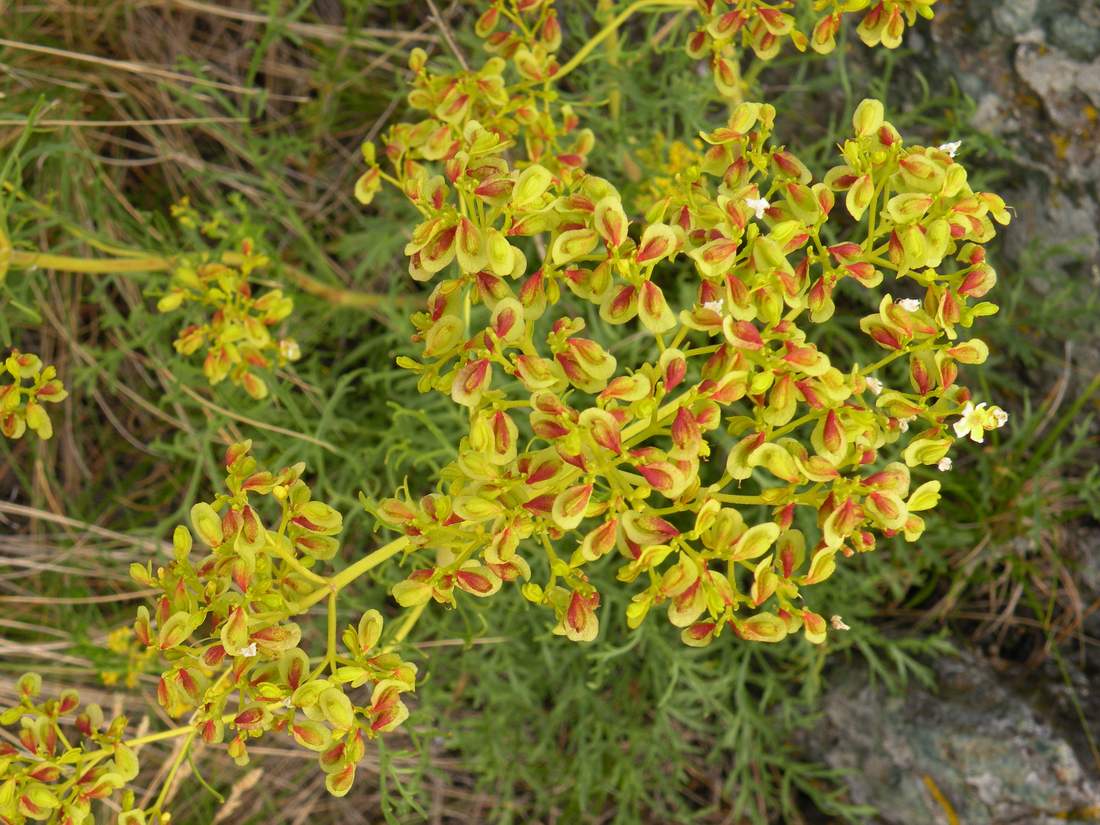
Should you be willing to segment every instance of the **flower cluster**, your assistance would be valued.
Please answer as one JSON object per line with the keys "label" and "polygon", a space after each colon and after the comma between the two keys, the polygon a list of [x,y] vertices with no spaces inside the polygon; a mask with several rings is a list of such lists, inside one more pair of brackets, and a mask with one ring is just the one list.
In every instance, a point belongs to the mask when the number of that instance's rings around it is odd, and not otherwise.
{"label": "flower cluster", "polygon": [[[939,464],[953,444],[951,419],[965,412],[970,393],[957,383],[959,364],[980,364],[989,352],[982,340],[959,335],[996,306],[978,301],[996,282],[982,246],[1009,217],[999,196],[972,191],[964,168],[946,150],[906,144],[875,101],[860,104],[838,165],[819,181],[791,150],[772,141],[775,108],[751,102],[735,107],[726,125],[706,134],[702,162],[677,174],[678,186],[639,215],[628,214],[615,185],[584,170],[592,139],[569,106],[529,85],[528,55],[538,53],[549,74],[555,58],[545,42],[529,45],[539,28],[520,18],[507,39],[512,62],[495,55],[480,70],[435,75],[414,55],[415,89],[409,100],[426,118],[392,128],[382,142],[388,173],[365,146],[369,169],[357,188],[364,201],[386,179],[405,193],[422,215],[406,249],[412,278],[435,282],[424,311],[413,316],[422,356],[399,362],[419,375],[421,391],[442,391],[469,411],[469,430],[436,492],[417,498],[406,493],[379,503],[375,514],[421,549],[419,567],[393,591],[400,604],[454,603],[457,591],[489,597],[505,582],[524,580],[523,595],[555,612],[555,631],[577,641],[596,637],[600,596],[586,570],[610,554],[621,557],[618,579],[638,586],[626,618],[632,628],[660,605],[688,644],[701,645],[728,631],[744,639],[775,642],[800,629],[812,643],[825,639],[827,625],[808,588],[830,577],[838,558],[874,549],[877,535],[917,540],[925,527],[921,515],[938,502],[939,481],[913,484],[911,468]],[[888,272],[908,298],[884,294],[860,327],[886,354],[874,364],[844,363],[844,351],[820,335],[843,291],[877,289]],[[649,359],[624,364],[612,354],[611,330],[634,325],[653,346]],[[895,363],[908,365],[907,385],[887,388]],[[529,581],[535,556],[548,571],[544,582]]]}
{"label": "flower cluster", "polygon": [[[223,744],[239,765],[249,762],[249,744],[266,734],[281,734],[316,753],[330,793],[342,797],[351,787],[368,740],[397,728],[409,715],[402,696],[415,688],[416,669],[393,650],[412,624],[406,620],[385,646],[381,642],[385,622],[379,610],[369,610],[337,636],[336,597],[342,589],[408,545],[402,540],[358,560],[335,575],[323,577],[314,568],[336,555],[343,518],[333,507],[312,498],[300,464],[273,472],[260,468],[250,453],[251,442],[240,442],[226,450],[226,492],[191,508],[191,530],[181,524],[173,535],[173,560],[164,566],[132,564],[131,575],[139,584],[161,591],[152,610],[140,607],[132,631],[111,633],[110,648],[129,655],[129,668],[142,668],[151,657],[160,657],[166,666],[158,682],[157,699],[171,717],[189,716],[185,726],[126,740],[127,720],[121,716],[106,724],[99,706],[80,707],[76,692],[67,690],[55,699],[37,701],[42,679],[33,673],[19,680],[20,704],[0,712],[0,725],[15,729],[0,746],[0,821],[7,823],[47,820],[72,825],[96,821],[92,803],[111,797],[122,810],[120,825],[167,822],[162,794],[150,808],[134,809],[134,794],[124,789],[139,773],[137,752],[143,744],[175,735],[187,737],[168,775],[174,775],[195,739]],[[302,645],[302,631],[294,619],[327,598],[328,630],[324,655],[311,657]],[[195,553],[195,535],[204,551]]]}
{"label": "flower cluster", "polygon": [[69,395],[58,378],[54,366],[44,366],[39,356],[13,349],[4,362],[0,364],[0,379],[6,374],[11,377],[11,383],[0,383],[0,432],[8,439],[18,439],[29,429],[42,439],[49,439],[53,433],[53,424],[43,404],[60,402]]}
{"label": "flower cluster", "polygon": [[[414,688],[416,668],[379,644],[384,622],[380,613],[371,609],[343,633],[341,651],[336,638],[335,595],[359,574],[355,571],[327,578],[314,571],[319,563],[334,558],[343,517],[330,506],[312,498],[299,464],[274,472],[261,469],[249,453],[250,441],[230,446],[225,458],[227,491],[191,509],[191,525],[203,551],[196,555],[192,532],[180,525],[173,536],[174,560],[161,568],[134,564],[130,573],[137,582],[162,591],[152,612],[140,607],[133,631],[140,643],[159,652],[168,666],[158,682],[157,699],[172,718],[191,712],[191,725],[207,744],[228,740],[228,751],[240,765],[248,762],[248,743],[269,732],[283,733],[318,755],[328,789],[337,796],[347,793],[364,750],[364,739],[395,729],[409,713],[400,696]],[[293,619],[328,597],[330,609],[326,654],[315,662],[301,646],[302,631]],[[265,526],[265,505],[277,512],[276,527]],[[358,689],[369,683],[373,690],[360,698]]]}
{"label": "flower cluster", "polygon": [[127,720],[120,716],[108,721],[97,704],[81,705],[78,692],[64,689],[56,698],[41,698],[42,678],[34,673],[22,675],[17,684],[19,703],[0,712],[0,725],[14,730],[0,745],[0,821],[17,825],[30,821],[47,821],[73,825],[92,821],[92,803],[117,796],[122,812],[117,820],[120,825],[142,825],[146,822],[143,812],[133,810],[134,796],[130,791],[118,792],[138,775],[139,765],[136,751],[123,740]]}
{"label": "flower cluster", "polygon": [[188,356],[205,347],[203,372],[212,386],[226,379],[243,387],[252,398],[263,399],[268,393],[267,383],[254,371],[270,368],[273,363],[281,366],[300,357],[300,349],[292,338],[275,339],[269,328],[291,315],[294,302],[278,289],[271,289],[254,298],[251,280],[255,271],[269,265],[267,257],[254,252],[251,241],[244,241],[240,252],[223,255],[220,261],[184,262],[174,270],[172,287],[158,300],[157,309],[165,313],[174,311],[186,304],[196,304],[205,308],[208,318],[202,324],[189,324],[182,329],[174,343],[177,352]]}
{"label": "flower cluster", "polygon": [[812,0],[812,10],[818,16],[809,34],[799,29],[797,17],[790,12],[796,4],[789,0],[698,0],[702,23],[689,37],[686,48],[693,58],[711,57],[717,88],[725,95],[739,96],[739,76],[736,64],[736,50],[749,48],[760,60],[769,60],[777,56],[787,40],[802,52],[808,47],[823,55],[834,50],[844,16],[863,13],[857,28],[858,37],[868,46],[882,46],[892,49],[900,45],[906,26],[913,26],[918,16],[931,19],[936,0]]}
{"label": "flower cluster", "polygon": [[[151,566],[133,565],[133,579],[163,592],[152,613],[141,607],[133,630],[141,642],[160,651],[169,665],[157,687],[157,697],[170,716],[192,712],[203,739],[211,743],[230,736],[229,753],[241,763],[248,761],[248,742],[273,730],[288,734],[305,747],[319,752],[330,792],[342,794],[349,790],[357,762],[363,757],[363,739],[394,729],[409,714],[399,695],[414,688],[416,668],[377,646],[383,624],[382,615],[371,609],[343,634],[344,651],[338,651],[332,613],[327,653],[316,666],[300,646],[301,630],[292,619],[339,590],[340,585],[312,570],[338,552],[342,518],[335,508],[311,498],[308,485],[300,478],[306,467],[300,463],[275,472],[261,470],[249,453],[251,441],[232,445],[226,454],[227,492],[191,508],[191,523],[205,553],[193,560],[193,537],[186,527],[175,528],[175,560],[154,573]],[[264,526],[262,498],[272,499],[278,511],[277,528]],[[365,684],[374,685],[368,701],[357,704],[349,694]],[[239,707],[228,713],[230,697],[236,694]]]}

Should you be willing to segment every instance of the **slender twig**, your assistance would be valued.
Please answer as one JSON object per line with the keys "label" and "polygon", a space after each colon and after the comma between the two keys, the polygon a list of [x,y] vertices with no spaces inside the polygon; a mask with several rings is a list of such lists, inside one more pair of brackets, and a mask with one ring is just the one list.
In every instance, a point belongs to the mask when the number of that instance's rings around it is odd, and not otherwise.
{"label": "slender twig", "polygon": [[434,0],[426,0],[428,5],[440,31],[445,41],[464,71],[469,71],[470,67],[463,53],[454,38],[449,26],[440,12]]}

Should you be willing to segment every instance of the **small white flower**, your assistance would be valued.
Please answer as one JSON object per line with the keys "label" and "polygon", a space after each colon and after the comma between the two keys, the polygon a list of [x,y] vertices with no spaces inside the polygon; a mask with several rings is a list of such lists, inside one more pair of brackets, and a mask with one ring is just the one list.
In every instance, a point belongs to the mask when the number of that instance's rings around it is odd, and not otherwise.
{"label": "small white flower", "polygon": [[969,436],[976,443],[984,443],[984,421],[986,414],[984,410],[986,402],[975,405],[971,401],[967,401],[962,412],[960,419],[953,424],[953,428],[957,437],[962,438]]}
{"label": "small white flower", "polygon": [[865,380],[868,389],[876,396],[881,394],[884,389],[883,383],[878,379],[872,376],[867,376]]}
{"label": "small white flower", "polygon": [[992,407],[990,411],[997,428],[1003,427],[1007,422],[1009,414],[999,407]]}
{"label": "small white flower", "polygon": [[831,625],[835,630],[842,631],[850,630],[850,628],[843,620],[841,616],[837,615],[833,615],[830,620]]}
{"label": "small white flower", "polygon": [[724,299],[716,299],[718,300],[708,301],[703,304],[703,308],[717,313],[721,313],[724,306]]}
{"label": "small white flower", "polygon": [[912,421],[916,420],[916,416],[909,416],[898,420],[900,432],[908,432],[910,424]]}
{"label": "small white flower", "polygon": [[239,656],[249,658],[257,656],[257,647],[254,641],[247,646],[241,649]]}
{"label": "small white flower", "polygon": [[962,141],[958,140],[940,145],[939,150],[944,152],[952,158],[954,158],[961,145]]}
{"label": "small white flower", "polygon": [[906,298],[897,302],[897,305],[901,307],[904,310],[911,313],[919,311],[921,307],[921,303],[918,299],[910,298]]}
{"label": "small white flower", "polygon": [[746,204],[750,209],[754,210],[757,219],[762,219],[766,210],[770,208],[770,204],[765,198],[762,197],[758,198],[746,198]]}
{"label": "small white flower", "polygon": [[939,461],[937,465],[937,469],[942,472],[946,472],[951,470],[953,465],[952,459],[948,457],[944,457]]}

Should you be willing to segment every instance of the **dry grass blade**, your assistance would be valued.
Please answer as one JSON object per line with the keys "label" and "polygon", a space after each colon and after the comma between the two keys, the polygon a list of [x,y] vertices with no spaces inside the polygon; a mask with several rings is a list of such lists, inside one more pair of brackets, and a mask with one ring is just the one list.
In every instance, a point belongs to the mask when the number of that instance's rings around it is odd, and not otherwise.
{"label": "dry grass blade", "polygon": [[464,71],[469,71],[469,65],[462,51],[454,37],[449,25],[444,18],[434,0],[427,0],[432,15],[449,48],[456,58]]}
{"label": "dry grass blade", "polygon": [[[131,61],[119,60],[64,50],[46,46],[31,44],[0,38],[0,46],[29,51],[60,58],[102,66],[125,72],[156,77],[250,96],[261,94],[261,90],[202,78]],[[306,102],[309,98],[298,96],[281,98],[298,102]]]}
{"label": "dry grass blade", "polygon": [[[65,119],[39,119],[34,122],[35,127],[106,128],[132,128],[141,126],[194,125],[204,125],[226,123],[247,123],[249,119],[242,117],[169,117],[167,118],[158,118],[123,120],[87,120]],[[0,118],[0,127],[9,126],[23,127],[30,123],[26,118],[18,119]]]}
{"label": "dry grass blade", "polygon": [[103,538],[107,538],[155,551],[160,550],[166,553],[171,552],[171,544],[135,537],[62,515],[23,505],[5,502],[0,502],[0,513],[53,523],[77,529]]}
{"label": "dry grass blade", "polygon": [[40,597],[24,595],[10,597],[6,596],[0,596],[0,603],[15,604],[60,605],[80,605],[103,604],[116,602],[142,600],[156,594],[155,590],[150,589],[113,595],[81,597]]}
{"label": "dry grass blade", "polygon": [[219,810],[213,821],[213,825],[227,821],[240,807],[245,796],[258,782],[264,773],[264,768],[254,768],[235,782],[224,804]]}
{"label": "dry grass blade", "polygon": [[[378,44],[366,38],[373,37],[382,39],[415,40],[433,42],[437,39],[434,35],[417,32],[411,34],[407,31],[386,29],[375,27],[363,27],[356,30],[362,37],[351,35],[343,29],[332,25],[279,21],[289,31],[328,43],[340,43],[366,48],[379,48]],[[276,21],[267,15],[237,9],[222,7],[196,0],[161,0],[160,5],[185,9],[191,11],[240,21],[265,25],[271,25]]]}
{"label": "dry grass blade", "polygon": [[165,379],[173,383],[186,395],[208,409],[230,419],[264,430],[304,441],[310,443],[336,455],[343,454],[336,446],[329,442],[310,435],[260,421],[234,412],[218,405],[204,398],[198,393],[180,382],[166,370],[163,374]]}

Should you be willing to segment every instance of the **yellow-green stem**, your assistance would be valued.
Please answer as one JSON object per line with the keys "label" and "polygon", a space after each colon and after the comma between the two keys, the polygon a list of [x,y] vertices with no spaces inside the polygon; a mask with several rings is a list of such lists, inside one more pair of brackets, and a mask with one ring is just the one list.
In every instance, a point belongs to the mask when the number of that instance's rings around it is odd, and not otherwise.
{"label": "yellow-green stem", "polygon": [[56,269],[74,273],[103,274],[164,271],[171,268],[171,261],[162,257],[122,258],[97,258],[93,259],[18,250],[12,250],[10,260],[10,266],[20,268]]}
{"label": "yellow-green stem", "polygon": [[559,81],[579,66],[589,54],[605,40],[615,34],[622,24],[637,12],[647,8],[665,7],[671,9],[681,9],[695,6],[694,0],[636,0],[615,17],[581,47],[574,56],[561,67],[551,80],[555,82]]}
{"label": "yellow-green stem", "polygon": [[271,543],[271,547],[277,556],[284,560],[289,566],[301,575],[311,581],[317,584],[324,585],[329,581],[324,577],[316,573],[303,565],[288,548],[277,541]]}
{"label": "yellow-green stem", "polygon": [[[611,119],[615,122],[619,122],[621,111],[621,92],[618,82],[614,82],[608,93],[608,108]],[[614,67],[619,66],[619,59],[621,50],[617,31],[613,31],[608,37],[605,52],[608,65]],[[602,20],[611,17],[614,7],[614,0],[599,0],[598,7],[597,19]]]}
{"label": "yellow-green stem", "polygon": [[171,767],[153,807],[153,811],[159,816],[161,810],[174,783],[175,779],[184,759],[187,755],[194,739],[199,730],[193,727],[186,739],[179,747]]}
{"label": "yellow-green stem", "polygon": [[[123,741],[122,744],[132,749],[160,741],[164,741],[197,732],[197,728],[192,724],[188,724]],[[113,756],[115,752],[114,747],[108,747],[86,753],[76,753],[77,758],[70,759],[62,758],[61,763],[66,764],[78,761]],[[222,715],[221,720],[223,724],[230,722],[236,717],[235,713]]]}
{"label": "yellow-green stem", "polygon": [[712,496],[716,499],[724,503],[741,504],[765,504],[769,503],[764,496],[758,495],[742,495],[719,493]]}
{"label": "yellow-green stem", "polygon": [[401,537],[369,554],[328,579],[326,584],[313,591],[291,607],[292,614],[301,613],[331,594],[338,591],[369,571],[406,549],[411,541],[406,537]]}
{"label": "yellow-green stem", "polygon": [[337,611],[337,591],[333,589],[328,596],[327,611],[327,628],[326,663],[331,671],[335,672],[336,668]]}
{"label": "yellow-green stem", "polygon": [[860,370],[861,376],[867,376],[884,366],[903,356],[930,348],[933,342],[927,341],[910,348],[904,348],[890,353],[867,367]]}
{"label": "yellow-green stem", "polygon": [[394,646],[401,643],[409,634],[425,610],[428,605],[428,601],[411,608],[405,616],[391,640],[390,645]]}
{"label": "yellow-green stem", "polygon": [[[176,260],[170,257],[147,255],[142,257],[86,258],[20,250],[11,250],[8,264],[15,268],[51,269],[80,274],[125,274],[168,271],[176,266]],[[356,309],[378,309],[395,301],[402,302],[401,296],[390,296],[345,289],[325,284],[297,268],[285,265],[285,272],[299,289],[335,305]],[[237,265],[243,262],[244,256],[238,253],[225,253],[221,260],[228,265]]]}

